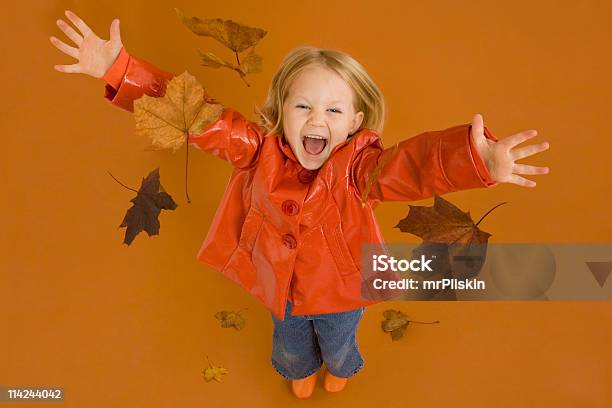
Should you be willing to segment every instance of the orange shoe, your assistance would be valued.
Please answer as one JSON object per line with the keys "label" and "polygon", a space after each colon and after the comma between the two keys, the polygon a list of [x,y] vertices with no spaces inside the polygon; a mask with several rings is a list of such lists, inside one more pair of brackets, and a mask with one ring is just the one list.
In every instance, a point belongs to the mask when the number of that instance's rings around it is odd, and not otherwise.
{"label": "orange shoe", "polygon": [[306,399],[310,397],[314,391],[317,380],[317,371],[309,376],[302,379],[292,380],[292,389],[293,393],[297,398],[302,399]]}
{"label": "orange shoe", "polygon": [[348,378],[338,377],[334,376],[326,369],[324,377],[324,387],[326,391],[331,392],[338,392],[344,389],[345,386],[348,381]]}

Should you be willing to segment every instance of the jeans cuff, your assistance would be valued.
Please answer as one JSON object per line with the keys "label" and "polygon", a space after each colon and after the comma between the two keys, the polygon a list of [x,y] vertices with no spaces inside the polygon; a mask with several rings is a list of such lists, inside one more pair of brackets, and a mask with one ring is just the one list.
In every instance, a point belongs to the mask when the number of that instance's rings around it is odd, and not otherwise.
{"label": "jeans cuff", "polygon": [[365,360],[362,359],[361,363],[347,376],[339,376],[333,373],[329,370],[329,367],[327,367],[327,371],[328,371],[333,375],[340,378],[349,378],[353,376],[363,368],[365,363]]}
{"label": "jeans cuff", "polygon": [[321,361],[320,360],[319,365],[317,368],[310,370],[307,374],[302,377],[297,378],[293,378],[283,372],[281,368],[275,364],[274,360],[271,360],[272,365],[273,367],[277,372],[279,374],[283,377],[288,380],[296,380],[305,378],[311,375],[319,370],[322,366],[323,362]]}
{"label": "jeans cuff", "polygon": [[354,370],[353,371],[349,377],[351,377],[355,375],[357,373],[364,367],[366,361],[362,360],[361,364]]}

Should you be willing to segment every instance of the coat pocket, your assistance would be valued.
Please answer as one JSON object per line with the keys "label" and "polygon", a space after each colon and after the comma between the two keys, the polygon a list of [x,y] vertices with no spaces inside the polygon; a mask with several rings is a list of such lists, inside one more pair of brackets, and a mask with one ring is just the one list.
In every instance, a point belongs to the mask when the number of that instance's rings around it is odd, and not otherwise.
{"label": "coat pocket", "polygon": [[334,225],[325,223],[322,227],[324,236],[338,270],[341,275],[350,275],[359,271],[354,261],[349,248],[344,238],[340,224],[336,223]]}
{"label": "coat pocket", "polygon": [[256,208],[251,206],[246,216],[242,227],[239,241],[238,246],[250,252],[251,252],[255,243],[265,217],[264,217],[263,213]]}
{"label": "coat pocket", "polygon": [[263,225],[265,217],[263,213],[254,207],[250,207],[243,223],[238,244],[222,270],[223,274],[237,283],[251,293],[255,290],[258,290],[257,271],[252,259],[252,254]]}

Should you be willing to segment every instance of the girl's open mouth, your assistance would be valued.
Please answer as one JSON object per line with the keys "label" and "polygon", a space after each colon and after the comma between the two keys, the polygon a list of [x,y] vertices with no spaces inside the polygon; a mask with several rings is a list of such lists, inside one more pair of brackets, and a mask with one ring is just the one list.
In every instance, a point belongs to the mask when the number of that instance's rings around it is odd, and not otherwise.
{"label": "girl's open mouth", "polygon": [[318,155],[324,150],[327,145],[327,139],[321,136],[317,135],[304,135],[302,139],[303,146],[306,152],[312,155]]}

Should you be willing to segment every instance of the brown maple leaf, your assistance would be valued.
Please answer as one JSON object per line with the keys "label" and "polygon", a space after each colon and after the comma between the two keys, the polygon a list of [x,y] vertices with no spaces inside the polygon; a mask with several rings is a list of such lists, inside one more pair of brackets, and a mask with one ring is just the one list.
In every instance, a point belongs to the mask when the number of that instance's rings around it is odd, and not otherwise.
{"label": "brown maple leaf", "polygon": [[[394,227],[404,232],[408,232],[422,238],[422,244],[413,250],[413,256],[425,255],[433,261],[433,272],[441,278],[449,278],[466,279],[476,277],[483,267],[486,257],[488,240],[491,234],[481,230],[477,227],[487,215],[496,208],[506,202],[498,204],[482,216],[478,222],[474,223],[469,212],[464,212],[448,201],[436,194],[433,207],[409,205],[409,214]],[[430,296],[456,299],[455,291],[434,291]]]}
{"label": "brown maple leaf", "polygon": [[419,206],[409,205],[410,209],[408,215],[400,221],[394,228],[398,228],[403,232],[408,232],[422,238],[424,242],[457,243],[463,244],[476,243],[486,243],[491,234],[478,229],[478,225],[495,207],[488,212],[476,223],[473,222],[469,212],[464,212],[448,201],[435,194],[433,206]]}
{"label": "brown maple leaf", "polygon": [[214,379],[218,382],[221,382],[222,375],[228,374],[228,370],[226,368],[219,366],[213,366],[208,359],[208,355],[207,358],[210,367],[205,368],[202,372],[204,376],[205,382],[209,382]]}
{"label": "brown maple leaf", "polygon": [[246,324],[246,322],[243,316],[242,317],[239,310],[238,312],[226,311],[224,310],[219,312],[215,313],[214,317],[221,321],[221,328],[228,328],[233,327],[237,330],[240,330],[244,328]]}
{"label": "brown maple leaf", "polygon": [[[236,59],[236,65],[221,58],[210,52],[201,53],[202,65],[207,67],[218,68],[225,67],[236,71],[247,86],[251,85],[243,78],[248,74],[262,72],[262,57],[254,52],[254,46],[268,33],[265,30],[240,24],[231,20],[224,20],[219,18],[203,19],[196,17],[187,17],[180,10],[175,8],[175,11],[183,24],[196,34],[200,36],[204,36],[213,38],[234,52]],[[253,48],[250,53],[241,63],[239,54],[252,46]]]}
{"label": "brown maple leaf", "polygon": [[410,322],[417,323],[426,324],[430,324],[439,323],[439,321],[429,322],[422,322],[409,320],[407,315],[400,311],[392,309],[388,309],[383,312],[384,319],[381,323],[381,327],[383,331],[391,334],[392,341],[396,341],[403,337],[403,335]]}
{"label": "brown maple leaf", "polygon": [[[173,78],[167,83],[164,97],[153,97],[145,94],[134,102],[134,113],[137,134],[147,137],[152,141],[152,150],[171,148],[173,152],[186,145],[190,134],[200,134],[207,125],[219,118],[224,107],[208,95],[195,77],[185,71],[180,75]],[[188,203],[190,201],[187,190],[188,156],[189,149],[186,149],[185,176],[185,189]]]}
{"label": "brown maple leaf", "polygon": [[[150,236],[155,235],[159,235],[160,224],[158,218],[162,209],[173,210],[177,208],[177,205],[169,194],[164,189],[160,182],[159,167],[149,173],[147,177],[143,179],[140,189],[137,192],[137,196],[130,201],[133,203],[132,207],[127,211],[121,224],[118,228],[127,227],[123,243],[129,246],[132,242],[137,234],[144,230]],[[135,191],[135,190],[123,185],[129,189]]]}

